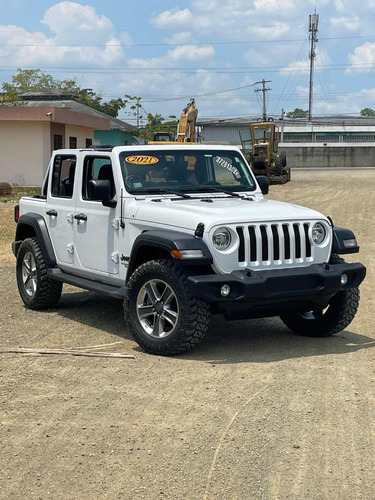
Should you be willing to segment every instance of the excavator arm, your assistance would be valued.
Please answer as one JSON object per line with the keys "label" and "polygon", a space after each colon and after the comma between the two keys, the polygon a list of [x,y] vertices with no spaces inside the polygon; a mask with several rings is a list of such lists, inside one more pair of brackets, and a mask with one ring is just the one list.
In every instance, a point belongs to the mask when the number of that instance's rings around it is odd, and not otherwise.
{"label": "excavator arm", "polygon": [[196,107],[194,98],[192,98],[181,114],[180,117],[177,128],[177,142],[181,143],[188,142],[195,142],[195,128],[198,112]]}
{"label": "excavator arm", "polygon": [[174,134],[170,132],[155,132],[153,137],[153,141],[149,141],[148,144],[157,144],[161,142],[164,142],[168,144],[178,143],[195,142],[195,128],[198,114],[198,110],[195,105],[195,99],[193,97],[187,105],[183,110],[180,116],[177,127],[177,135],[174,139]]}

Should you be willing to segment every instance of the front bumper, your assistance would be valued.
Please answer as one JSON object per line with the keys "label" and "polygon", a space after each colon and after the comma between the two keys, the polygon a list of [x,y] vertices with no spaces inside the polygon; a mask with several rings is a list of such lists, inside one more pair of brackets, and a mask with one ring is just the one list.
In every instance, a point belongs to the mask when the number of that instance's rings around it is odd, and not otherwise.
{"label": "front bumper", "polygon": [[[189,276],[188,281],[191,292],[201,300],[215,305],[217,312],[222,312],[229,319],[278,315],[286,311],[303,311],[324,309],[328,304],[330,298],[338,292],[357,286],[362,282],[366,274],[366,268],[360,263],[344,263],[340,264],[315,264],[302,268],[259,271],[246,270],[233,272],[229,274],[197,276]],[[221,294],[222,285],[230,285],[230,294],[224,298]],[[349,279],[345,285],[341,285],[341,277],[345,273]]]}

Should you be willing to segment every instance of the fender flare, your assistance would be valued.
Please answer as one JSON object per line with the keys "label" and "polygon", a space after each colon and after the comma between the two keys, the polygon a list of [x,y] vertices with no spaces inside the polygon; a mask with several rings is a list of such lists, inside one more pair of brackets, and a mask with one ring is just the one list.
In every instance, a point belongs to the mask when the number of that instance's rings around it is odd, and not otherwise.
{"label": "fender flare", "polygon": [[17,256],[19,247],[25,238],[22,233],[26,227],[31,227],[39,240],[43,254],[49,267],[56,267],[56,260],[53,248],[45,220],[40,214],[32,213],[33,212],[22,215],[21,216],[18,221],[16,231],[15,240],[12,245],[13,253]]}
{"label": "fender flare", "polygon": [[[339,254],[359,253],[359,247],[356,241],[356,238],[354,234],[350,229],[334,226],[333,229],[333,236],[332,253]],[[354,240],[354,244],[351,246],[345,246],[344,241],[348,240]]]}
{"label": "fender flare", "polygon": [[212,256],[206,244],[201,239],[189,234],[176,231],[162,230],[151,230],[141,233],[134,242],[129,260],[127,275],[129,278],[136,267],[137,256],[142,248],[155,248],[163,250],[169,253],[173,250],[201,250],[203,254],[201,258],[187,259],[185,260],[176,258],[171,255],[172,260],[176,263],[183,266],[210,266],[213,262]]}

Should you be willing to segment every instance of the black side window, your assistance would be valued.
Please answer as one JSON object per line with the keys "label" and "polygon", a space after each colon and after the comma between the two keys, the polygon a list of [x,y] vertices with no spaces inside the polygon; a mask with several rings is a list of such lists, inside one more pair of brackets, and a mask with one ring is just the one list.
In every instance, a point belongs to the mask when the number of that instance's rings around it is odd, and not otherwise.
{"label": "black side window", "polygon": [[76,164],[76,156],[72,155],[57,155],[54,159],[52,174],[52,185],[51,192],[52,196],[57,197],[72,198],[73,192],[75,174]]}
{"label": "black side window", "polygon": [[63,139],[62,135],[59,135],[55,134],[54,137],[54,145],[53,149],[55,150],[62,149],[63,145]]}
{"label": "black side window", "polygon": [[83,199],[90,201],[90,181],[105,180],[110,180],[111,198],[115,196],[116,192],[111,161],[109,157],[101,157],[87,156],[84,161],[83,177],[82,194]]}

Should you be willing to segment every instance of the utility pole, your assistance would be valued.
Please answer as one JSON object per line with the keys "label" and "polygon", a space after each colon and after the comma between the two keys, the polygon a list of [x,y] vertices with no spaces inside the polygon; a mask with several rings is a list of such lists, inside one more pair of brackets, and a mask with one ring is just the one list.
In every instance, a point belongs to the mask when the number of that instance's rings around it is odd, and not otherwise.
{"label": "utility pole", "polygon": [[272,81],[267,81],[263,79],[262,81],[256,82],[252,85],[261,84],[262,84],[262,89],[256,89],[253,91],[258,92],[262,92],[263,96],[263,119],[264,123],[267,119],[266,112],[266,92],[272,89],[270,88],[266,88],[265,85],[266,83],[270,83]]}
{"label": "utility pole", "polygon": [[280,119],[281,123],[281,133],[280,142],[284,142],[284,120],[285,111],[283,108],[282,110]]}
{"label": "utility pole", "polygon": [[309,56],[310,60],[310,71],[309,94],[309,99],[308,120],[311,121],[312,117],[313,92],[313,82],[314,62],[316,55],[315,49],[315,45],[318,41],[317,34],[318,30],[319,14],[316,14],[316,9],[314,14],[309,16],[309,39],[311,44],[310,47],[310,52]]}

